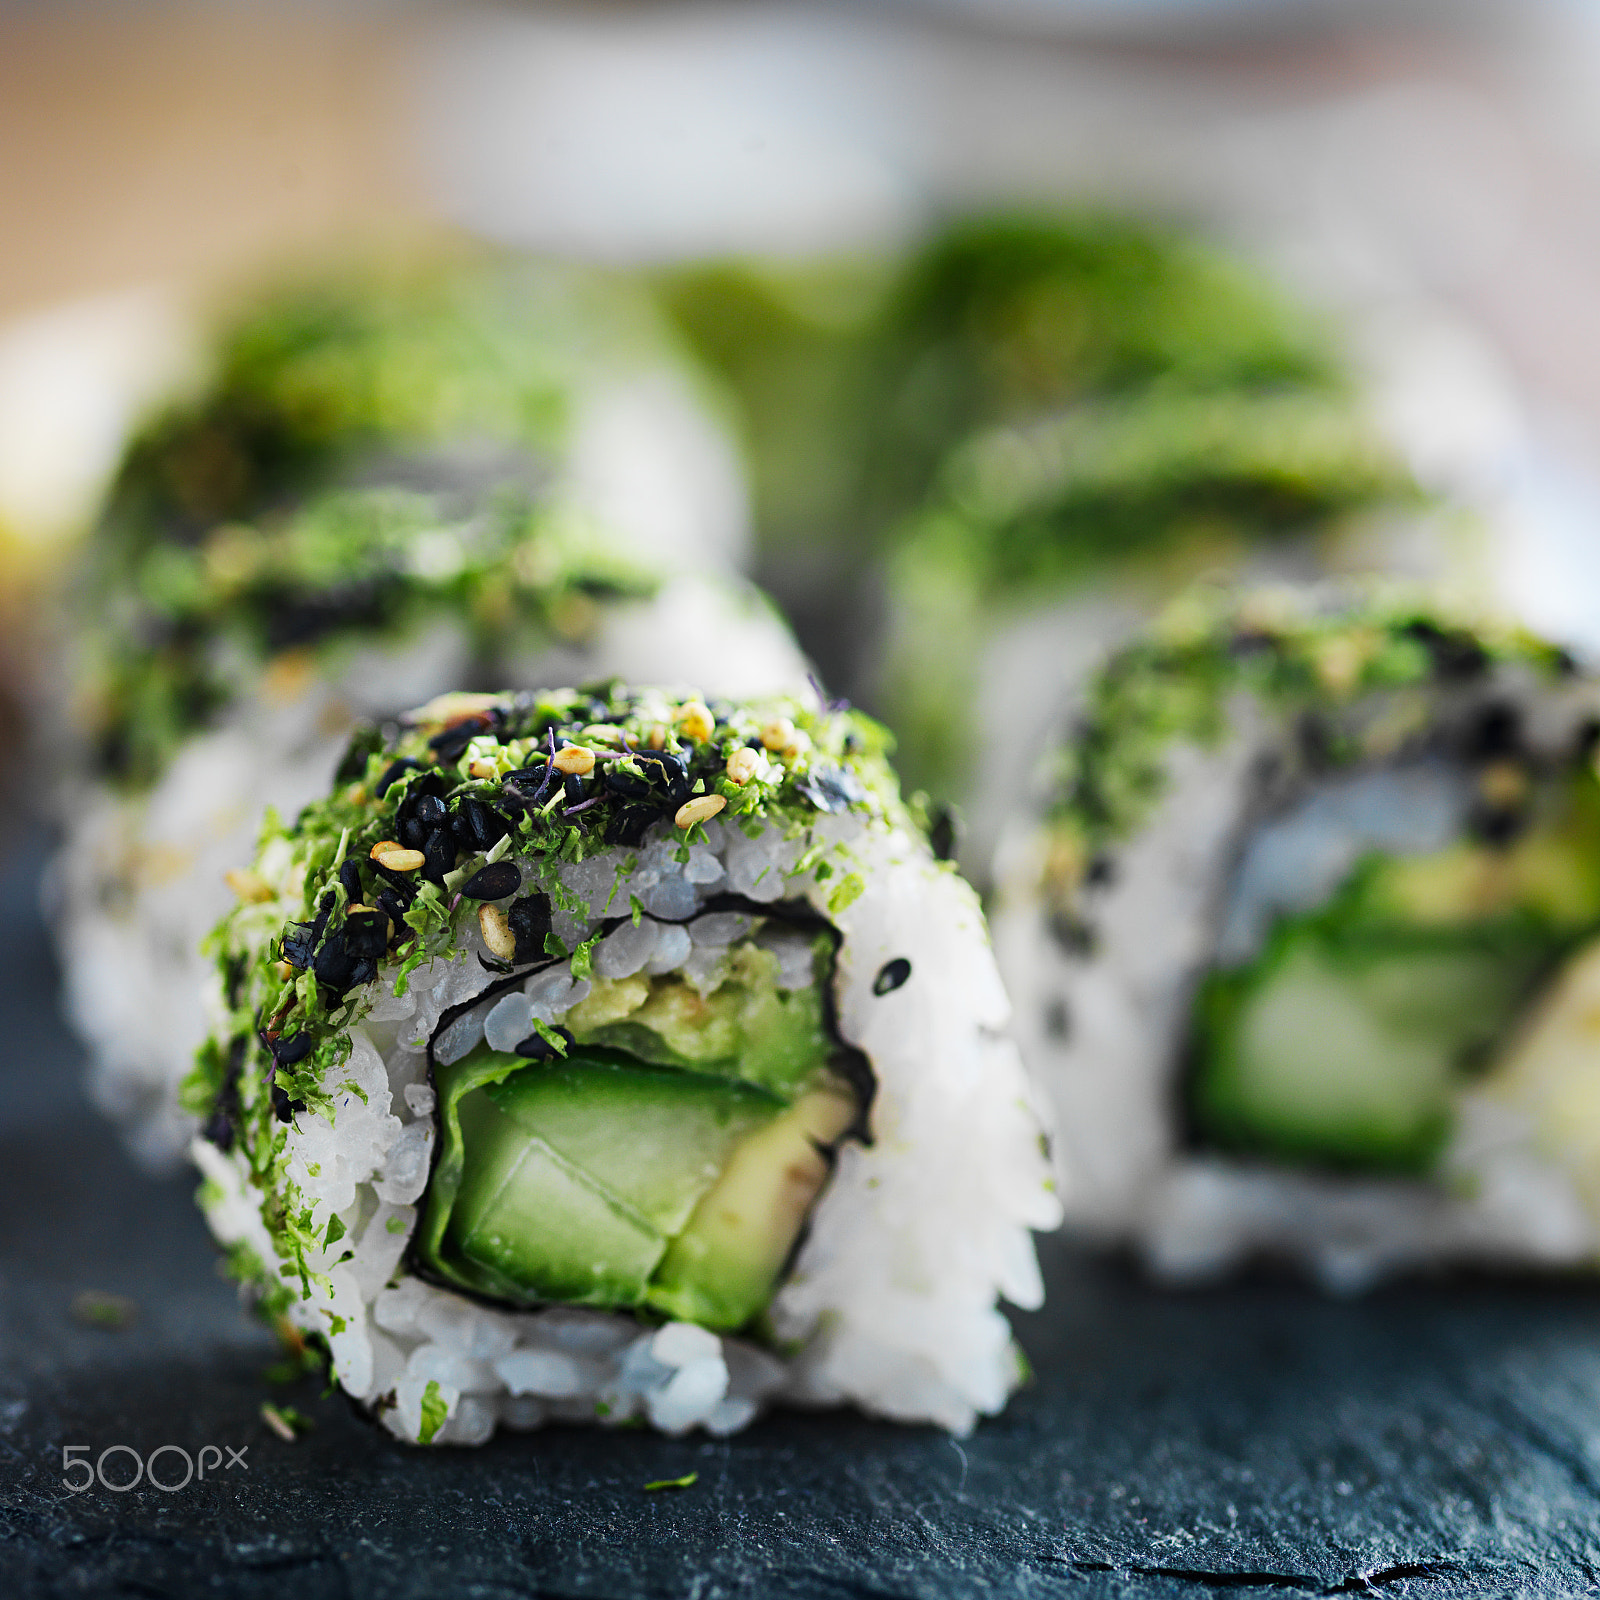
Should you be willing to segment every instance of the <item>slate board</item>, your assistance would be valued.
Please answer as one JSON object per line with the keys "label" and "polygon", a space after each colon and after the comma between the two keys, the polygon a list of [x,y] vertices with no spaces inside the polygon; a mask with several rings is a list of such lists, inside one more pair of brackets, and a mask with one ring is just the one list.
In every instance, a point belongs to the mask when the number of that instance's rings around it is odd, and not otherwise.
{"label": "slate board", "polygon": [[[480,1451],[407,1450],[310,1385],[276,1391],[263,1376],[274,1351],[219,1276],[185,1179],[156,1184],[134,1171],[77,1091],[80,1054],[54,1015],[54,975],[33,906],[39,843],[31,839],[0,870],[0,1587],[5,1596],[586,1596],[837,1600],[865,1597],[1271,1594],[1568,1595],[1595,1589],[1600,1568],[1600,1291],[1580,1285],[1464,1282],[1399,1287],[1357,1303],[1329,1302],[1294,1284],[1261,1280],[1204,1295],[1162,1296],[1120,1266],[1047,1244],[1048,1310],[1015,1320],[1038,1377],[1005,1414],[963,1441],[841,1414],[778,1414],[726,1443],[577,1428],[498,1438]],[[144,1456],[166,1444],[245,1448],[244,1463],[172,1492],[63,1489],[62,1446],[129,1446]],[[79,1325],[70,1304],[83,1288],[129,1295],[140,1311],[120,1332]],[[258,1416],[267,1395],[299,1405],[316,1428],[291,1446],[271,1435]],[[643,1484],[692,1472],[692,1489],[646,1493]],[[157,1467],[166,1482],[182,1477],[182,1457],[169,1452]],[[132,1458],[113,1455],[105,1474],[119,1482]]]}

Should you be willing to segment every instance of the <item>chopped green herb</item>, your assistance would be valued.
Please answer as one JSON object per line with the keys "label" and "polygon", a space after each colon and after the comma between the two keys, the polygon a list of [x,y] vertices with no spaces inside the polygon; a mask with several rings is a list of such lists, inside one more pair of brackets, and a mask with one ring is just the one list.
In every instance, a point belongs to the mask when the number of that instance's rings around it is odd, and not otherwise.
{"label": "chopped green herb", "polygon": [[437,1380],[430,1379],[423,1393],[420,1408],[421,1422],[418,1438],[421,1444],[430,1443],[448,1419],[449,1411],[448,1403],[444,1398]]}
{"label": "chopped green herb", "polygon": [[654,1480],[645,1484],[643,1488],[644,1492],[654,1492],[687,1489],[695,1485],[698,1480],[698,1472],[694,1471],[677,1478]]}

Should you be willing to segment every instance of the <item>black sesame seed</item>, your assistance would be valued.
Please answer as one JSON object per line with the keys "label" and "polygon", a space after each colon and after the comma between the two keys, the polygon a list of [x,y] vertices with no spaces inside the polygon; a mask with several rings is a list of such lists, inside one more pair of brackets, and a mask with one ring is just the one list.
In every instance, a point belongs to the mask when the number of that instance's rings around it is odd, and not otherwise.
{"label": "black sesame seed", "polygon": [[413,813],[416,819],[426,828],[431,829],[444,822],[447,814],[444,802],[439,796],[432,794],[424,794],[418,797]]}
{"label": "black sesame seed", "polygon": [[362,900],[363,892],[358,863],[352,859],[347,859],[339,868],[339,878],[350,903],[358,903]]}
{"label": "black sesame seed", "polygon": [[1491,847],[1504,849],[1512,844],[1526,829],[1530,820],[1527,810],[1514,807],[1496,807],[1483,806],[1474,808],[1469,820],[1469,831]]}
{"label": "black sesame seed", "polygon": [[1093,929],[1082,920],[1065,911],[1057,911],[1049,917],[1048,927],[1050,935],[1060,949],[1067,955],[1081,958],[1090,956],[1095,949],[1096,941]]}
{"label": "black sesame seed", "polygon": [[648,776],[629,770],[620,763],[610,763],[602,774],[602,784],[605,790],[628,799],[641,799],[649,795],[651,786]]}
{"label": "black sesame seed", "polygon": [[306,1102],[301,1099],[291,1099],[280,1086],[274,1083],[271,1087],[271,1096],[274,1113],[279,1121],[286,1124],[292,1122],[294,1115],[306,1108]]}
{"label": "black sesame seed", "polygon": [[345,931],[341,929],[328,936],[317,953],[312,970],[319,986],[340,996],[353,985],[355,968],[358,958],[349,951],[345,942]]}
{"label": "black sesame seed", "polygon": [[[536,1061],[546,1061],[556,1057],[561,1053],[542,1035],[535,1032],[515,1046],[515,1054]],[[575,1043],[574,1036],[566,1029],[558,1027],[552,1030],[564,1040],[569,1048]]]}
{"label": "black sesame seed", "polygon": [[1116,872],[1115,865],[1110,855],[1102,851],[1095,854],[1088,863],[1085,873],[1085,884],[1100,887],[1110,886],[1115,880]]}
{"label": "black sesame seed", "polygon": [[454,869],[457,852],[455,842],[448,830],[442,827],[430,834],[423,847],[424,861],[421,874],[426,880],[442,886],[446,874]]}
{"label": "black sesame seed", "polygon": [[1491,759],[1516,754],[1520,747],[1522,727],[1521,713],[1516,706],[1504,701],[1484,706],[1479,712],[1467,736],[1468,754],[1473,757]]}
{"label": "black sesame seed", "polygon": [[548,761],[507,773],[502,780],[502,786],[523,799],[536,800],[542,796],[548,785],[548,781],[554,769]]}
{"label": "black sesame seed", "polygon": [[642,843],[646,833],[666,812],[660,807],[646,803],[625,805],[615,812],[608,822],[604,834],[604,843],[632,848]]}
{"label": "black sesame seed", "polygon": [[450,761],[459,758],[473,739],[484,731],[486,719],[479,717],[473,717],[432,737],[428,742],[429,746],[441,760]]}
{"label": "black sesame seed", "polygon": [[1429,652],[1436,675],[1442,679],[1463,680],[1483,675],[1489,665],[1489,656],[1482,646],[1465,631],[1444,629],[1431,622],[1419,619],[1407,625],[1403,631],[1405,635],[1421,643]]}
{"label": "black sesame seed", "polygon": [[1065,1001],[1058,997],[1048,1002],[1044,1009],[1043,1018],[1044,1029],[1048,1036],[1059,1041],[1065,1040],[1070,1035],[1070,1016]]}
{"label": "black sesame seed", "polygon": [[385,797],[389,789],[406,771],[417,769],[420,763],[411,758],[400,758],[391,764],[379,778],[374,788],[376,798],[381,799]]}
{"label": "black sesame seed", "polygon": [[873,993],[879,997],[885,996],[903,986],[909,979],[912,969],[910,961],[906,958],[893,958],[880,969],[873,983]]}
{"label": "black sesame seed", "polygon": [[391,889],[386,888],[375,894],[373,902],[376,908],[385,914],[392,923],[398,925],[402,923],[408,902],[402,900],[400,896]]}
{"label": "black sesame seed", "polygon": [[[386,892],[390,901],[398,903],[402,911],[410,906],[416,897],[417,887],[408,874],[404,874],[387,867],[374,859],[368,862],[372,870],[390,886]],[[374,900],[374,904],[381,906],[385,904],[384,896],[380,895]],[[401,920],[391,912],[395,920]]]}
{"label": "black sesame seed", "polygon": [[462,841],[468,850],[488,850],[510,832],[510,824],[492,806],[488,806],[473,795],[466,795],[451,823],[457,838],[461,838],[461,826],[466,827],[466,837]]}
{"label": "black sesame seed", "polygon": [[462,889],[463,897],[484,901],[497,901],[515,893],[522,883],[519,869],[510,861],[501,861],[484,867],[467,880]]}
{"label": "black sesame seed", "polygon": [[942,862],[955,860],[958,846],[958,827],[954,809],[947,805],[938,805],[930,816],[929,833],[930,846],[936,859]]}
{"label": "black sesame seed", "polygon": [[315,1039],[309,1031],[301,1030],[292,1035],[271,1041],[270,1048],[275,1064],[280,1067],[291,1066],[306,1058],[312,1051],[315,1045]]}

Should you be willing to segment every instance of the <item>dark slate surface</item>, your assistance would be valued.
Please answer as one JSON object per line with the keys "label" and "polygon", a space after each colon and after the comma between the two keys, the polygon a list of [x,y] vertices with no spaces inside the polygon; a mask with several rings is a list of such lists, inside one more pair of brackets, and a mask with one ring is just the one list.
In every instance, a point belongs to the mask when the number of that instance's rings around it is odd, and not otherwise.
{"label": "dark slate surface", "polygon": [[[1039,1377],[1004,1416],[962,1441],[842,1415],[780,1415],[725,1443],[578,1429],[499,1439],[477,1452],[405,1450],[313,1387],[273,1391],[263,1375],[273,1351],[219,1278],[184,1180],[157,1185],[133,1172],[75,1091],[76,1052],[52,1013],[52,971],[32,907],[32,850],[12,855],[0,884],[0,1595],[329,1596],[858,1597],[1272,1594],[1567,1595],[1593,1590],[1600,1565],[1600,1293],[1588,1288],[1474,1283],[1403,1287],[1356,1304],[1329,1303],[1292,1284],[1260,1282],[1206,1295],[1162,1297],[1117,1268],[1049,1247],[1050,1310],[1017,1320]],[[164,1444],[245,1448],[245,1463],[178,1491],[62,1488],[62,1445],[129,1446],[145,1455]],[[117,1332],[78,1325],[69,1306],[83,1288],[127,1294],[139,1303],[135,1323]],[[268,1393],[301,1406],[316,1429],[291,1446],[267,1432],[257,1410]],[[700,1474],[686,1491],[644,1493],[648,1480]],[[167,1482],[183,1476],[178,1455],[157,1464]],[[132,1460],[115,1454],[105,1470],[118,1483]]]}

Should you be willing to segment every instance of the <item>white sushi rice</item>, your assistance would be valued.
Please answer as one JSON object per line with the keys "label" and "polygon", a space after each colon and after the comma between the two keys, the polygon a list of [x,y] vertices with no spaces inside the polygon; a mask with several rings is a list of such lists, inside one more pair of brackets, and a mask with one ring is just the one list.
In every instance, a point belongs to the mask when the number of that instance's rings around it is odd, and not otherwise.
{"label": "white sushi rice", "polygon": [[[418,1439],[429,1382],[449,1409],[438,1442],[479,1443],[499,1425],[525,1429],[547,1421],[645,1422],[664,1432],[732,1433],[769,1403],[854,1404],[881,1415],[966,1432],[979,1415],[997,1412],[1021,1376],[1009,1326],[995,1300],[1036,1307],[1043,1296],[1030,1234],[1059,1222],[1047,1156],[1022,1063],[1006,1032],[1009,1012],[974,893],[907,833],[849,815],[818,817],[808,840],[714,822],[681,864],[675,839],[657,837],[638,851],[608,850],[562,872],[589,914],[557,913],[556,932],[570,942],[587,936],[615,892],[638,896],[646,915],[613,931],[593,952],[597,973],[680,970],[703,979],[753,920],[740,912],[694,916],[710,895],[732,892],[759,903],[802,898],[841,931],[834,986],[840,1036],[866,1053],[876,1080],[870,1144],[844,1143],[791,1272],[770,1310],[781,1359],[753,1343],[677,1322],[651,1329],[628,1314],[557,1308],[528,1312],[495,1309],[412,1276],[403,1261],[428,1178],[435,1128],[425,1049],[443,1014],[488,986],[474,926],[459,957],[417,970],[405,995],[394,998],[392,968],[380,974],[349,1059],[336,1070],[334,1122],[301,1111],[289,1132],[290,1172],[320,1231],[337,1214],[346,1235],[308,1264],[329,1286],[293,1303],[291,1321],[327,1338],[338,1381],[401,1438]],[[526,1038],[530,1016],[555,1023],[591,989],[563,963],[457,1017],[434,1042],[440,1061],[459,1059],[478,1043]],[[278,1264],[243,1157],[195,1140],[209,1222],[223,1244],[248,1248],[274,1273]],[[826,909],[831,881],[791,873],[803,850],[828,844],[866,881],[865,893],[836,915]],[[808,944],[773,923],[761,930],[793,984],[810,981]],[[874,979],[894,959],[910,961],[908,981],[880,996]],[[278,864],[286,885],[295,870],[286,850]],[[638,858],[618,890],[621,863]]]}
{"label": "white sushi rice", "polygon": [[[1404,763],[1331,779],[1269,819],[1261,816],[1260,764],[1287,736],[1259,702],[1241,695],[1230,708],[1230,734],[1216,749],[1176,743],[1166,755],[1166,795],[1136,835],[1115,850],[1112,881],[1081,891],[1093,934],[1092,953],[1068,952],[1051,934],[1040,892],[1045,839],[1032,823],[1016,822],[996,858],[995,952],[1017,1010],[1016,1033],[1030,1070],[1055,1109],[1057,1161],[1068,1225],[1092,1238],[1134,1246],[1157,1276],[1172,1282],[1210,1282],[1251,1259],[1271,1257],[1300,1265],[1331,1291],[1356,1292],[1395,1272],[1430,1264],[1576,1266],[1600,1256],[1600,1220],[1566,1164],[1535,1137],[1530,1117],[1490,1094],[1468,1093],[1437,1179],[1381,1179],[1293,1169],[1185,1147],[1180,1109],[1183,1050],[1193,998],[1206,970],[1253,957],[1274,914],[1322,904],[1364,851],[1376,848],[1401,854],[1434,850],[1460,834],[1469,797],[1465,776],[1440,764]],[[1484,695],[1519,707],[1529,744],[1554,758],[1597,705],[1592,682],[1556,691],[1513,669],[1501,669]]]}

